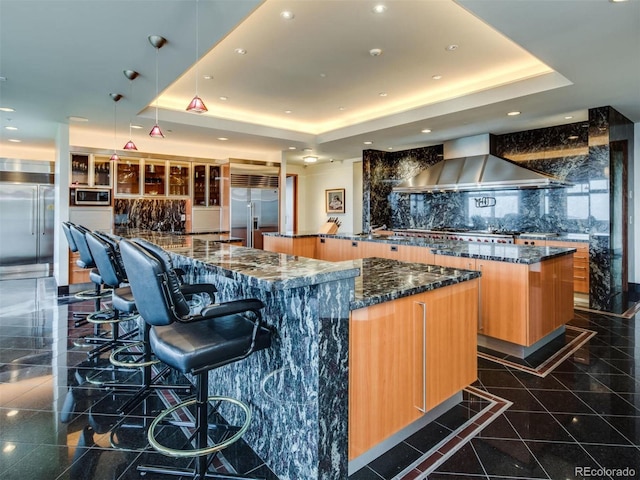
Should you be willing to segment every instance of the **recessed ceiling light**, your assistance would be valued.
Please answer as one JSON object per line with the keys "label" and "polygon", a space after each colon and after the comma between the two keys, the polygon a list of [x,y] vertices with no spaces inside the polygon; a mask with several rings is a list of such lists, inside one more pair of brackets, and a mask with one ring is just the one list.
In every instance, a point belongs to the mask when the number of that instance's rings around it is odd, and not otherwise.
{"label": "recessed ceiling light", "polygon": [[0,107],[0,111],[5,112],[15,112],[15,109],[14,109],[10,107]]}
{"label": "recessed ceiling light", "polygon": [[303,151],[306,152],[311,152],[314,150],[310,148],[304,148]]}
{"label": "recessed ceiling light", "polygon": [[142,125],[136,124],[131,124],[131,128],[134,129],[142,129],[143,127]]}
{"label": "recessed ceiling light", "polygon": [[507,113],[508,116],[516,116],[521,114],[521,112],[519,111],[512,111]]}
{"label": "recessed ceiling light", "polygon": [[18,130],[18,127],[12,126],[5,126],[6,131],[7,130],[16,131]]}
{"label": "recessed ceiling light", "polygon": [[291,150],[296,150],[296,147],[292,146],[289,146],[288,149]]}
{"label": "recessed ceiling light", "polygon": [[226,141],[229,139],[226,137],[218,137],[217,139],[220,141]]}
{"label": "recessed ceiling light", "polygon": [[286,20],[291,20],[295,18],[295,16],[292,11],[286,10],[280,13],[281,18],[285,19]]}
{"label": "recessed ceiling light", "polygon": [[320,77],[322,78],[326,78],[327,77],[326,73],[320,73]]}
{"label": "recessed ceiling light", "polygon": [[565,116],[564,119],[571,119],[574,117],[570,115],[567,116]]}
{"label": "recessed ceiling light", "polygon": [[337,110],[341,111],[345,111],[347,109],[343,106],[341,106],[337,108],[339,109]]}
{"label": "recessed ceiling light", "polygon": [[68,120],[75,122],[87,122],[89,121],[88,118],[79,116],[67,116]]}
{"label": "recessed ceiling light", "polygon": [[612,3],[623,3],[629,1],[627,0],[608,0]]}
{"label": "recessed ceiling light", "polygon": [[247,53],[246,49],[242,48],[237,48],[233,51],[237,54],[240,55],[245,55]]}
{"label": "recessed ceiling light", "polygon": [[387,147],[387,150],[393,150],[393,147]]}
{"label": "recessed ceiling light", "polygon": [[7,78],[4,76],[0,76],[0,82],[6,82]]}
{"label": "recessed ceiling light", "polygon": [[388,94],[385,92],[380,92],[379,95],[381,97],[386,97]]}
{"label": "recessed ceiling light", "polygon": [[9,142],[16,143],[21,143],[21,140],[17,139],[8,139]]}
{"label": "recessed ceiling light", "polygon": [[431,133],[432,131],[433,130],[426,128],[428,129],[425,129],[421,130],[421,133]]}
{"label": "recessed ceiling light", "polygon": [[370,145],[374,143],[371,141],[364,141],[363,143],[366,145]]}
{"label": "recessed ceiling light", "polygon": [[372,57],[376,57],[381,55],[382,54],[382,50],[379,48],[374,48],[370,50],[369,53]]}
{"label": "recessed ceiling light", "polygon": [[372,12],[378,14],[384,13],[387,9],[387,6],[383,4],[377,4],[372,8]]}
{"label": "recessed ceiling light", "polygon": [[226,96],[221,96],[218,98],[222,101],[227,101],[228,99],[228,97]]}
{"label": "recessed ceiling light", "polygon": [[451,44],[445,47],[446,52],[447,51],[454,51],[458,49],[460,47],[456,44]]}
{"label": "recessed ceiling light", "polygon": [[442,77],[442,75],[433,75],[432,78],[434,80],[440,80]]}
{"label": "recessed ceiling light", "polygon": [[203,77],[203,79],[207,80],[211,80],[213,79],[213,75],[208,74],[204,74]]}
{"label": "recessed ceiling light", "polygon": [[290,110],[285,110],[284,113],[286,114],[290,114],[293,112]]}
{"label": "recessed ceiling light", "polygon": [[13,409],[8,412],[7,412],[6,416],[8,417],[12,417],[16,416],[19,412],[19,410]]}
{"label": "recessed ceiling light", "polygon": [[311,156],[306,156],[302,158],[305,163],[313,163],[317,162],[318,158],[319,157]]}

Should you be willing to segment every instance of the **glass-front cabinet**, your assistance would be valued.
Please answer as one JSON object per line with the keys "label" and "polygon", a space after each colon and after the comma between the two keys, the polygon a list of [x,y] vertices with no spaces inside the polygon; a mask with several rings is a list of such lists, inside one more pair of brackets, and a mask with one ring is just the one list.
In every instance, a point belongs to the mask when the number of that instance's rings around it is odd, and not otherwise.
{"label": "glass-front cabinet", "polygon": [[193,179],[193,190],[194,206],[220,206],[220,167],[217,165],[195,165],[193,168],[194,172]]}
{"label": "glass-front cabinet", "polygon": [[88,186],[89,184],[90,155],[86,154],[71,154],[71,185],[79,185]]}
{"label": "glass-front cabinet", "polygon": [[104,187],[111,188],[111,163],[109,157],[105,157],[92,154],[80,153],[71,153],[71,179],[70,183],[72,186],[93,187]]}
{"label": "glass-front cabinet", "polygon": [[112,163],[108,157],[97,157],[97,155],[94,159],[93,178],[93,182],[94,186],[111,187],[111,165]]}
{"label": "glass-front cabinet", "polygon": [[189,163],[169,162],[169,187],[168,194],[171,196],[185,196],[189,195]]}
{"label": "glass-front cabinet", "polygon": [[144,170],[144,195],[161,196],[165,196],[166,170],[165,162],[145,161]]}
{"label": "glass-front cabinet", "polygon": [[136,159],[119,160],[116,166],[116,178],[115,195],[140,195],[140,161]]}

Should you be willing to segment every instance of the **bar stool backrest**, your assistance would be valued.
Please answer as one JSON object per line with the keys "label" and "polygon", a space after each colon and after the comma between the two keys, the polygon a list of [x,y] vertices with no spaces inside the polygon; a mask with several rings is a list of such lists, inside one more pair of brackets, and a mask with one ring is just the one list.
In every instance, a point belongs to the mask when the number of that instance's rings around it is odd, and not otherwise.
{"label": "bar stool backrest", "polygon": [[76,263],[82,268],[91,268],[96,266],[86,240],[86,234],[91,231],[80,225],[71,224],[70,229],[71,233],[77,247],[80,257]]}
{"label": "bar stool backrest", "polygon": [[70,229],[73,224],[70,222],[62,222],[62,227],[70,249],[73,252],[77,252],[78,250],[77,246],[73,237]]}
{"label": "bar stool backrest", "polygon": [[118,273],[116,263],[115,252],[112,246],[93,232],[88,232],[85,237],[92,256],[95,262],[103,282],[112,287],[119,287],[123,280]]}
{"label": "bar stool backrest", "polygon": [[136,305],[138,311],[147,323],[156,326],[168,325],[189,315],[189,306],[180,289],[180,285],[174,271],[165,267],[164,263],[151,252],[140,245],[130,240],[121,240],[120,245],[120,250]]}

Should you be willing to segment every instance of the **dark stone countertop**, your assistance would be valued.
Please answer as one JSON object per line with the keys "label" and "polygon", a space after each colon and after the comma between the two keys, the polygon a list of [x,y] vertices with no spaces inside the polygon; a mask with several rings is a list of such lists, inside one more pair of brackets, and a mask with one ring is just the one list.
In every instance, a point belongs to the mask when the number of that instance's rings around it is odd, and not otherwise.
{"label": "dark stone countertop", "polygon": [[362,308],[408,296],[428,291],[480,277],[480,272],[476,271],[457,269],[425,264],[403,262],[395,260],[378,258],[366,258],[357,260],[339,262],[343,264],[349,264],[361,270],[361,275],[355,280],[355,296],[350,305],[351,310]]}
{"label": "dark stone countertop", "polygon": [[[371,235],[363,234],[338,233],[333,235],[325,234],[315,234],[305,233],[300,236],[308,236],[315,235],[321,237],[392,244],[397,245],[408,245],[429,248],[431,252],[436,254],[506,262],[514,263],[531,264],[559,256],[574,253],[575,248],[561,247],[529,246],[524,245],[489,243],[475,243],[471,242],[428,238],[375,234]],[[292,234],[273,233],[274,236],[285,236],[297,239],[297,234]],[[553,237],[559,240],[566,237]]]}

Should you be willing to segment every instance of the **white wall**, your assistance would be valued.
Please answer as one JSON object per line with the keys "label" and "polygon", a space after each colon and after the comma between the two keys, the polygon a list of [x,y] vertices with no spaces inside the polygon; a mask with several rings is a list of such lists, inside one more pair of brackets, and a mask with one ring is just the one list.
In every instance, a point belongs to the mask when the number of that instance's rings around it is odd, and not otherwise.
{"label": "white wall", "polygon": [[[361,178],[362,163],[360,158],[347,160],[303,166],[295,165],[287,165],[287,173],[298,174],[298,232],[316,232],[329,216],[338,217],[342,224],[339,231],[343,234],[361,230],[362,195],[362,182],[354,185],[354,173]],[[327,214],[325,207],[325,189],[345,188],[345,214]]]}

